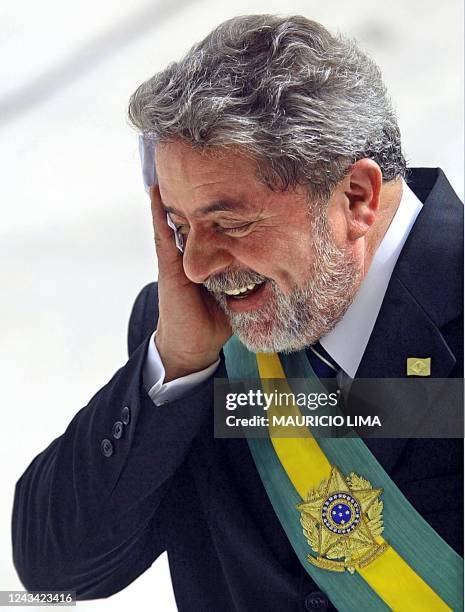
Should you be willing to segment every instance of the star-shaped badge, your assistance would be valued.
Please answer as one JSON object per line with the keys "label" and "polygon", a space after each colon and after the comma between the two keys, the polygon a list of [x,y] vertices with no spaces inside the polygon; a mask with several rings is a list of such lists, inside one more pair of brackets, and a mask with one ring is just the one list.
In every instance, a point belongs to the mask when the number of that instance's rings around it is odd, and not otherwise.
{"label": "star-shaped badge", "polygon": [[379,499],[383,488],[373,488],[369,481],[352,473],[345,479],[336,467],[332,466],[329,479],[322,481],[318,487],[308,493],[307,500],[296,506],[301,513],[301,522],[307,541],[317,556],[308,555],[308,560],[315,565],[329,570],[354,572],[357,565],[363,567],[380,555],[388,547],[387,543],[379,544],[376,540],[383,530],[382,514],[383,504]]}

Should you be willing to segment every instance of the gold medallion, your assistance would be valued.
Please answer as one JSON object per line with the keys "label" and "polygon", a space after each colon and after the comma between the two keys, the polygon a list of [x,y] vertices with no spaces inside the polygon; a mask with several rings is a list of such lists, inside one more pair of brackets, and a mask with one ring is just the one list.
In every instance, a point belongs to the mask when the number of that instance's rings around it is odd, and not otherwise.
{"label": "gold medallion", "polygon": [[379,544],[375,539],[384,531],[382,518],[383,502],[378,499],[383,488],[373,488],[370,482],[362,477],[352,473],[346,479],[336,467],[332,465],[329,480],[323,480],[317,488],[309,492],[306,501],[296,506],[301,513],[301,522],[304,534],[310,546],[317,556],[310,555],[306,556],[311,563],[321,568],[339,572],[348,571],[353,574],[357,566],[364,567],[374,560],[388,548],[388,543]]}

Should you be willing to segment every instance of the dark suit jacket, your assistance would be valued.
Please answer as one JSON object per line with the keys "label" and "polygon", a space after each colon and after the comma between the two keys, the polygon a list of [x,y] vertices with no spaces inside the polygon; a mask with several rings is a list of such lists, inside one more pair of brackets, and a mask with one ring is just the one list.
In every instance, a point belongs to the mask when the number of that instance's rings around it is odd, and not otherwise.
{"label": "dark suit jacket", "polygon": [[[28,590],[75,589],[79,599],[107,597],[125,587],[149,567],[162,551],[167,550],[179,610],[206,612],[297,611],[334,608],[301,566],[272,508],[255,467],[245,439],[214,439],[212,416],[212,378],[199,386],[187,397],[157,408],[142,387],[142,372],[149,339],[157,320],[157,288],[155,282],[143,288],[135,303],[129,324],[129,360],[72,420],[65,432],[34,459],[16,484],[12,524],[14,562],[20,579]],[[412,170],[409,183],[425,204],[398,260],[372,335],[357,375],[366,377],[405,376],[405,355],[431,355],[433,377],[462,377],[462,325],[460,316],[462,301],[462,207],[441,170],[434,169]],[[462,442],[453,440],[371,440],[366,443],[414,506],[449,544],[459,551],[462,543]],[[225,376],[223,360],[217,375]]]}

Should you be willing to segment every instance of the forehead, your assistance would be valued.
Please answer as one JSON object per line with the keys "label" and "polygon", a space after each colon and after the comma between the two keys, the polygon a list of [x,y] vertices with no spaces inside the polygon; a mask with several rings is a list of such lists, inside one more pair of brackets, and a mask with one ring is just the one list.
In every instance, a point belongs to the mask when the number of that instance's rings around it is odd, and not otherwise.
{"label": "forehead", "polygon": [[182,216],[201,216],[223,210],[254,214],[260,211],[262,214],[285,217],[289,212],[307,214],[308,207],[306,190],[301,186],[283,191],[273,191],[257,178],[257,163],[236,149],[228,149],[201,151],[183,142],[161,143],[156,147],[155,160],[161,198],[165,207]]}
{"label": "forehead", "polygon": [[179,209],[188,206],[205,206],[213,202],[228,199],[233,202],[251,202],[259,200],[263,204],[272,194],[268,187],[258,180],[255,162],[234,150],[211,151],[207,152],[198,150],[185,143],[164,143],[157,145],[155,153],[155,161],[161,196],[165,205]]}
{"label": "forehead", "polygon": [[239,176],[258,182],[256,175],[256,166],[254,162],[236,150],[218,149],[202,150],[196,149],[184,142],[175,142],[171,143],[161,143],[157,145],[155,152],[155,160],[158,176],[161,182],[175,182],[182,181],[194,186],[229,180],[233,181]]}

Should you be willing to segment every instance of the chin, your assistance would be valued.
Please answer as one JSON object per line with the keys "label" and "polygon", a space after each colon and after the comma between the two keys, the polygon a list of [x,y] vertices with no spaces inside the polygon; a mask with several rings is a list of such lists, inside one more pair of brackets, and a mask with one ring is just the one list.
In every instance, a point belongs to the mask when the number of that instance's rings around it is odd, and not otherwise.
{"label": "chin", "polygon": [[231,322],[234,333],[249,351],[256,353],[290,353],[300,351],[317,341],[322,335],[320,331],[314,332],[308,328],[304,331],[290,330],[281,329],[268,321],[263,324],[257,323],[252,323],[237,325]]}

